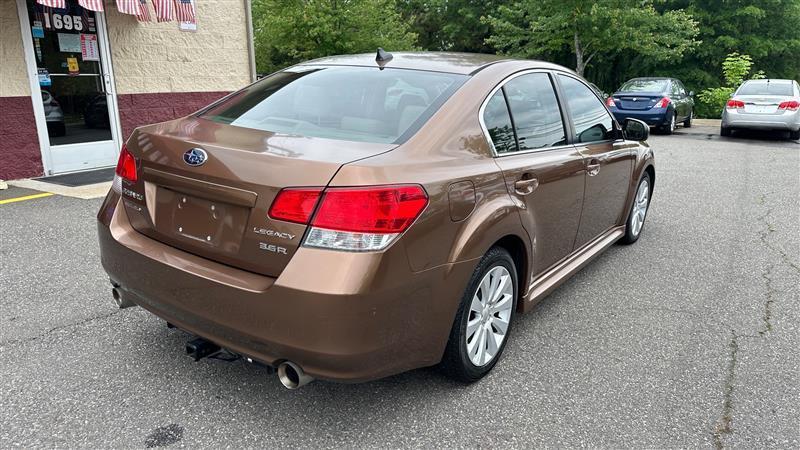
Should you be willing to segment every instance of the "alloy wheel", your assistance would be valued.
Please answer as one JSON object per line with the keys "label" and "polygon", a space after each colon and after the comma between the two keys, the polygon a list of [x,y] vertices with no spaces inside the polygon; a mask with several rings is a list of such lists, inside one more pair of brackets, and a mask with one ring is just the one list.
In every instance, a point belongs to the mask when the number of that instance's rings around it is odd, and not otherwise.
{"label": "alloy wheel", "polygon": [[670,126],[670,132],[674,132],[674,131],[676,128],[676,116],[677,115],[673,114],[671,119]]}
{"label": "alloy wheel", "polygon": [[496,266],[487,272],[481,281],[477,290],[472,298],[466,329],[466,342],[467,352],[472,363],[476,366],[483,366],[491,362],[497,355],[506,337],[509,326],[514,300],[513,278],[504,266]]}
{"label": "alloy wheel", "polygon": [[635,199],[635,202],[633,208],[633,213],[631,217],[631,232],[633,236],[638,236],[642,229],[649,204],[649,183],[647,179],[643,179],[639,186]]}

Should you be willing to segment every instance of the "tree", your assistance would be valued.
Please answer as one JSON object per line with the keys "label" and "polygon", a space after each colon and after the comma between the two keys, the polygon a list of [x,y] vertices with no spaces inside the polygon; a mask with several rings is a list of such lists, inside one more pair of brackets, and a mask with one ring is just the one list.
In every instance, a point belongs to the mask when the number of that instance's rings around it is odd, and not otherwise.
{"label": "tree", "polygon": [[495,53],[494,48],[486,43],[486,39],[489,35],[489,24],[481,19],[490,11],[494,11],[504,0],[398,0],[397,4],[401,15],[411,24],[413,31],[419,36],[419,45],[426,50],[432,50],[483,53]]}
{"label": "tree", "polygon": [[328,55],[373,52],[382,47],[393,51],[414,49],[416,45],[416,36],[397,11],[395,0],[253,0],[254,36],[257,68],[260,73],[267,73],[298,62]]}
{"label": "tree", "polygon": [[663,0],[655,5],[660,12],[680,8],[685,10],[700,22],[700,33],[698,38],[702,41],[691,55],[676,64],[662,65],[661,70],[670,70],[673,75],[681,78],[688,88],[696,90],[723,85],[724,81],[720,76],[717,64],[733,52],[750,55],[755,66],[763,70],[768,77],[800,79],[800,16],[800,1],[796,0]]}
{"label": "tree", "polygon": [[698,33],[698,24],[683,10],[672,10],[660,13],[655,10],[652,0],[602,0],[591,2],[580,0],[519,0],[508,6],[501,6],[484,20],[492,26],[491,34],[486,42],[507,54],[529,58],[546,56],[570,48],[575,58],[576,72],[582,75],[589,64],[597,58],[609,58],[626,51],[660,61],[680,58],[698,43],[694,38]]}
{"label": "tree", "polygon": [[699,93],[698,97],[700,101],[698,105],[698,114],[705,117],[719,118],[726,102],[749,75],[751,79],[763,79],[765,76],[763,71],[759,71],[751,74],[751,70],[753,65],[752,58],[748,55],[742,55],[735,52],[728,55],[722,64],[722,70],[726,85],[721,87],[712,88],[706,89]]}

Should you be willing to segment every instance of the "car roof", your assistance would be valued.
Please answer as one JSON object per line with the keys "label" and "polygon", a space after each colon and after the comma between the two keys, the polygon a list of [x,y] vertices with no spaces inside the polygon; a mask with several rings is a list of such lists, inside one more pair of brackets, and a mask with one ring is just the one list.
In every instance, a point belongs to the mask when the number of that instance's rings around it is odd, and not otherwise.
{"label": "car roof", "polygon": [[647,80],[662,81],[660,80],[667,81],[676,81],[676,79],[675,78],[667,77],[637,77],[629,80],[627,81],[640,80]]}
{"label": "car roof", "polygon": [[[392,59],[382,65],[383,67],[443,72],[458,74],[471,75],[492,64],[511,61],[519,61],[495,55],[472,53],[442,52],[392,52]],[[374,68],[377,64],[375,52],[362,54],[331,56],[300,63],[298,66],[321,65],[365,66]],[[531,63],[531,68],[565,69],[560,66],[542,61],[524,60]]]}
{"label": "car roof", "polygon": [[786,84],[790,84],[794,82],[794,80],[786,79],[749,79],[751,80],[746,80],[745,83],[765,83]]}

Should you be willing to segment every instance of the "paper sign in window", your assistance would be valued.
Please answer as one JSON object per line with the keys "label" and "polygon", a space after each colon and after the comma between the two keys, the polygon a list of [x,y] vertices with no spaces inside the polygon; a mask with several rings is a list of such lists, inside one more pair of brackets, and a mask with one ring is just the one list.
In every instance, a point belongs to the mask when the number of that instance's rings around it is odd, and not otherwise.
{"label": "paper sign in window", "polygon": [[80,38],[78,34],[58,33],[58,37],[59,51],[66,53],[77,53],[81,51]]}
{"label": "paper sign in window", "polygon": [[97,36],[92,34],[80,34],[80,45],[82,57],[82,61],[98,61],[100,60]]}

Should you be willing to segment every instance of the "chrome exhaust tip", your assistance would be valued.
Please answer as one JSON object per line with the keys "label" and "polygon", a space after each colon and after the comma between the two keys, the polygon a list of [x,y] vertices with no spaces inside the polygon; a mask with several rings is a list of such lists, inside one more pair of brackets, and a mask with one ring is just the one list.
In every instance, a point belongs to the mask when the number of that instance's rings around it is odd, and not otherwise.
{"label": "chrome exhaust tip", "polygon": [[112,287],[112,296],[115,303],[119,309],[122,309],[131,307],[136,306],[136,304],[122,297],[121,293],[116,287]]}
{"label": "chrome exhaust tip", "polygon": [[297,389],[313,381],[314,379],[306,374],[301,367],[289,361],[285,361],[279,365],[277,371],[279,379],[283,386],[291,390]]}

